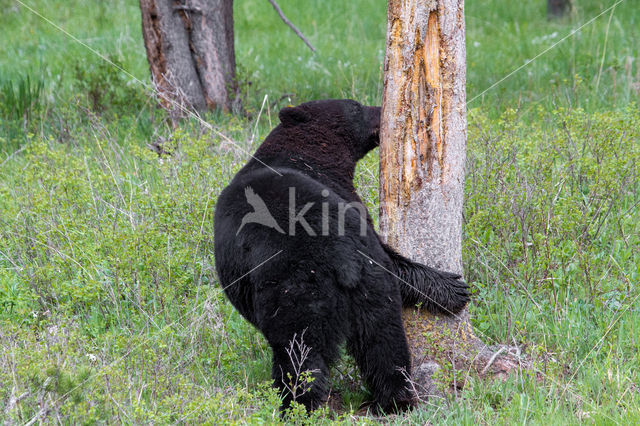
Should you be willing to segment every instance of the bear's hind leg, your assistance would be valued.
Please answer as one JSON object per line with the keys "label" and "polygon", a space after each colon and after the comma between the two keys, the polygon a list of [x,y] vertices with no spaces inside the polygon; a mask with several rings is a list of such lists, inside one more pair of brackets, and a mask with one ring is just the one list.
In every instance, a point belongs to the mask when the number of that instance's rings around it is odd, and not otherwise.
{"label": "bear's hind leg", "polygon": [[318,353],[311,350],[305,355],[305,349],[299,350],[295,341],[292,346],[284,348],[273,348],[273,358],[272,377],[276,388],[280,390],[283,400],[281,410],[289,408],[292,400],[302,404],[309,411],[319,408],[326,403],[329,395],[329,385],[328,381],[329,369],[327,363]]}
{"label": "bear's hind leg", "polygon": [[262,331],[273,351],[273,361],[272,376],[275,386],[281,391],[283,398],[282,408],[286,409],[293,400],[304,405],[310,411],[326,403],[329,392],[329,367],[339,356],[339,344],[345,341],[348,322],[344,301],[338,296],[332,282],[322,281],[313,274],[320,268],[310,263],[305,268],[289,269],[286,278],[278,281],[273,279],[256,283],[255,307],[258,328]]}
{"label": "bear's hind leg", "polygon": [[366,332],[350,340],[348,347],[355,359],[361,371],[363,377],[373,394],[377,410],[381,410],[385,413],[403,411],[414,405],[415,398],[407,379],[410,374],[410,355],[399,311],[384,318],[379,317],[380,321],[367,328]]}
{"label": "bear's hind leg", "polygon": [[322,287],[300,280],[290,280],[275,286],[261,286],[257,299],[262,302],[257,308],[258,325],[272,348],[273,354],[272,377],[275,385],[281,392],[283,399],[282,409],[288,408],[293,400],[304,405],[310,411],[326,403],[329,392],[329,367],[337,358],[339,344],[345,340],[343,318],[330,296],[324,292]]}

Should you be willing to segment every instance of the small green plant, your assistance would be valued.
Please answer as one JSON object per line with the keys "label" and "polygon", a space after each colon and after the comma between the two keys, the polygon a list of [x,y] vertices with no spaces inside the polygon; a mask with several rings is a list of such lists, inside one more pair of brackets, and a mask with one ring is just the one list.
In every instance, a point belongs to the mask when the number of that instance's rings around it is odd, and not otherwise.
{"label": "small green plant", "polygon": [[73,67],[74,83],[77,92],[82,93],[88,107],[96,113],[103,113],[111,109],[121,113],[128,112],[136,113],[147,103],[148,95],[144,93],[144,88],[137,82],[133,80],[125,73],[120,70],[125,68],[121,61],[109,55],[108,61],[101,58],[82,59],[76,62]]}
{"label": "small green plant", "polygon": [[31,121],[34,113],[41,108],[43,100],[44,80],[40,78],[33,81],[31,75],[27,74],[14,80],[6,80],[0,82],[0,116],[7,120],[22,121],[26,123]]}
{"label": "small green plant", "polygon": [[290,371],[283,375],[282,383],[286,390],[290,395],[293,401],[297,401],[300,397],[309,392],[315,379],[314,374],[318,372],[317,370],[305,370],[304,366],[312,349],[304,343],[304,337],[305,329],[299,337],[295,333],[286,350],[292,366],[293,374]]}

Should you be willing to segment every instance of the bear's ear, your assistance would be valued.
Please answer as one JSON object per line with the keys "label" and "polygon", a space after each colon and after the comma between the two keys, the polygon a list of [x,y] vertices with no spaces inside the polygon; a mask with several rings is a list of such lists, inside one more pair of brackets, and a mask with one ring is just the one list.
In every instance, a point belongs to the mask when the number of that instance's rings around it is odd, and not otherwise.
{"label": "bear's ear", "polygon": [[291,127],[296,125],[302,123],[309,121],[310,117],[308,114],[299,107],[286,107],[281,109],[279,113],[279,117],[282,124],[286,127]]}

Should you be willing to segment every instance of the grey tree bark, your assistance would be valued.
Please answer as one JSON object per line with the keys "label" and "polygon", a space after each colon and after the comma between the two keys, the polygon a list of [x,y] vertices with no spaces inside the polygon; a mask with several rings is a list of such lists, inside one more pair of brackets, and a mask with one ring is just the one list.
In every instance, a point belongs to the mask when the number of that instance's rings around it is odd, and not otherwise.
{"label": "grey tree bark", "polygon": [[562,17],[566,15],[571,12],[572,8],[572,0],[547,0],[547,14],[548,18],[555,18]]}
{"label": "grey tree bark", "polygon": [[220,108],[227,111],[238,107],[237,88],[235,73],[235,61],[233,19],[233,0],[140,0],[143,35],[152,77],[160,96],[162,105],[173,113],[181,113],[186,108],[199,110]]}
{"label": "grey tree bark", "polygon": [[[461,249],[464,172],[466,153],[466,67],[464,0],[389,0],[382,111],[380,155],[380,221],[381,233],[388,243],[405,256],[437,268],[463,274]],[[412,366],[419,397],[440,393],[430,377],[440,368],[451,371],[472,366],[481,371],[494,353],[474,335],[466,308],[458,317],[437,317],[417,308],[403,311],[405,330],[412,354]],[[497,357],[492,360],[492,372],[499,373],[514,366]],[[450,385],[457,386],[455,374],[450,374]]]}

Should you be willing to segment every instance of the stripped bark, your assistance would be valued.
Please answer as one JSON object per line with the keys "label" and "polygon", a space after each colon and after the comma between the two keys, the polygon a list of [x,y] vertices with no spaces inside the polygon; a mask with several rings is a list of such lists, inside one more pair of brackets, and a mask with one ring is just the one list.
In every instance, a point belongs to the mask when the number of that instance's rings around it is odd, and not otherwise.
{"label": "stripped bark", "polygon": [[[463,274],[461,250],[464,173],[466,150],[466,82],[464,0],[389,0],[380,147],[380,221],[381,233],[388,243],[402,254],[433,267]],[[411,350],[414,378],[423,397],[435,390],[429,376],[420,373],[435,370],[430,366],[435,361],[449,364],[456,369],[475,366],[478,371],[493,372],[507,371],[515,366],[503,357],[492,361],[489,369],[484,369],[494,353],[474,335],[466,308],[460,316],[439,318],[417,308],[405,310],[403,314],[405,329]],[[452,384],[460,385],[452,374]]]}
{"label": "stripped bark", "polygon": [[173,112],[181,112],[186,108],[198,110],[221,108],[225,110],[237,109],[237,86],[235,78],[235,60],[233,26],[233,0],[140,0],[143,35],[152,77],[159,94],[163,106]]}
{"label": "stripped bark", "polygon": [[404,253],[410,253],[414,258],[436,267],[454,272],[462,273],[461,249],[461,233],[466,131],[464,15],[462,1],[456,0],[425,1],[421,0],[389,0],[388,29],[381,135],[381,229],[389,244]]}

